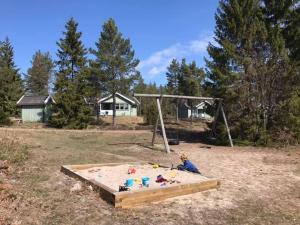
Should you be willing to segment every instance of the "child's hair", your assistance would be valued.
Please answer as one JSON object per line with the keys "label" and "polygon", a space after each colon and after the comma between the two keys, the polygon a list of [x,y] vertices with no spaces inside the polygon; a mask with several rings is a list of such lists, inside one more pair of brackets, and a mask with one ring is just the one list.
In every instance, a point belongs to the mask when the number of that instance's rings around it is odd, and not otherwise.
{"label": "child's hair", "polygon": [[184,161],[188,159],[186,155],[183,153],[184,154],[181,154],[180,158],[183,162]]}

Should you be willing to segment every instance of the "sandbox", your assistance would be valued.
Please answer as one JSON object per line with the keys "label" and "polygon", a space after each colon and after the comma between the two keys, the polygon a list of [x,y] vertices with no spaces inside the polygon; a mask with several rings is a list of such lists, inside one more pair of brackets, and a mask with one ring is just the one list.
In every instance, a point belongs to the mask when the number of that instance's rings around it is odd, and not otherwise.
{"label": "sandbox", "polygon": [[[208,178],[201,175],[185,171],[176,170],[161,165],[155,169],[151,163],[143,163],[135,162],[133,163],[119,163],[97,164],[75,165],[66,165],[62,166],[61,171],[70,176],[76,177],[88,184],[93,186],[94,190],[99,191],[101,197],[105,200],[117,207],[125,208],[130,207],[144,203],[159,201],[172,197],[194,193],[218,187],[221,183],[217,180]],[[127,191],[119,192],[119,186],[124,185],[127,179],[134,179],[134,185]],[[169,181],[166,182],[156,183],[157,175],[161,175]],[[143,186],[141,181],[144,176],[150,178],[149,182],[149,186]],[[133,168],[137,171],[132,174],[128,174],[128,168]]]}

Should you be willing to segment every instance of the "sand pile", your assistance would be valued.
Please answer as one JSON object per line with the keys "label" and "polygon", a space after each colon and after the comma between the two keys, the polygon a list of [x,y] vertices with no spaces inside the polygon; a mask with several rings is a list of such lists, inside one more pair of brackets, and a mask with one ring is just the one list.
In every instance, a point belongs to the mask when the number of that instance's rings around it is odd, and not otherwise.
{"label": "sand pile", "polygon": [[[120,185],[124,185],[126,182],[126,180],[131,178],[135,179],[134,185],[129,190],[144,190],[148,188],[159,188],[170,187],[172,186],[200,182],[208,180],[206,177],[196,174],[184,171],[174,170],[169,169],[171,168],[161,168],[163,167],[155,168],[149,164],[142,165],[138,165],[122,164],[124,165],[109,166],[95,167],[87,169],[77,171],[80,175],[88,179],[93,179],[118,192]],[[150,177],[149,187],[147,187],[140,185],[143,177]],[[155,182],[158,175],[162,175],[166,180],[174,182],[157,183]],[[128,169],[133,168],[137,171],[133,174],[128,174]]]}

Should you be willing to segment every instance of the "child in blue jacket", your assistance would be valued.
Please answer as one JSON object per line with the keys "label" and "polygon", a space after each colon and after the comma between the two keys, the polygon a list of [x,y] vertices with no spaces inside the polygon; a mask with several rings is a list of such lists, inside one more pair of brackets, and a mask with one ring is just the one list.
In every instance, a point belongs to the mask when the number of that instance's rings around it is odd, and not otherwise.
{"label": "child in blue jacket", "polygon": [[178,170],[186,170],[194,173],[198,173],[201,174],[197,167],[190,161],[188,159],[186,155],[184,154],[182,154],[180,158],[183,163],[184,164],[178,165],[177,169],[178,167]]}

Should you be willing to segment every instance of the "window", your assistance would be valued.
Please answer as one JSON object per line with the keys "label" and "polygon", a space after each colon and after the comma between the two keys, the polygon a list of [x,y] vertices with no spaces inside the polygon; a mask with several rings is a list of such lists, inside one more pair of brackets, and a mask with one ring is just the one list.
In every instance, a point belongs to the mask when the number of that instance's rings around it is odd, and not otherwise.
{"label": "window", "polygon": [[128,110],[129,107],[127,103],[116,103],[116,110],[125,111],[123,110]]}
{"label": "window", "polygon": [[112,108],[112,104],[110,103],[102,103],[102,105],[101,109],[104,110],[111,110]]}

